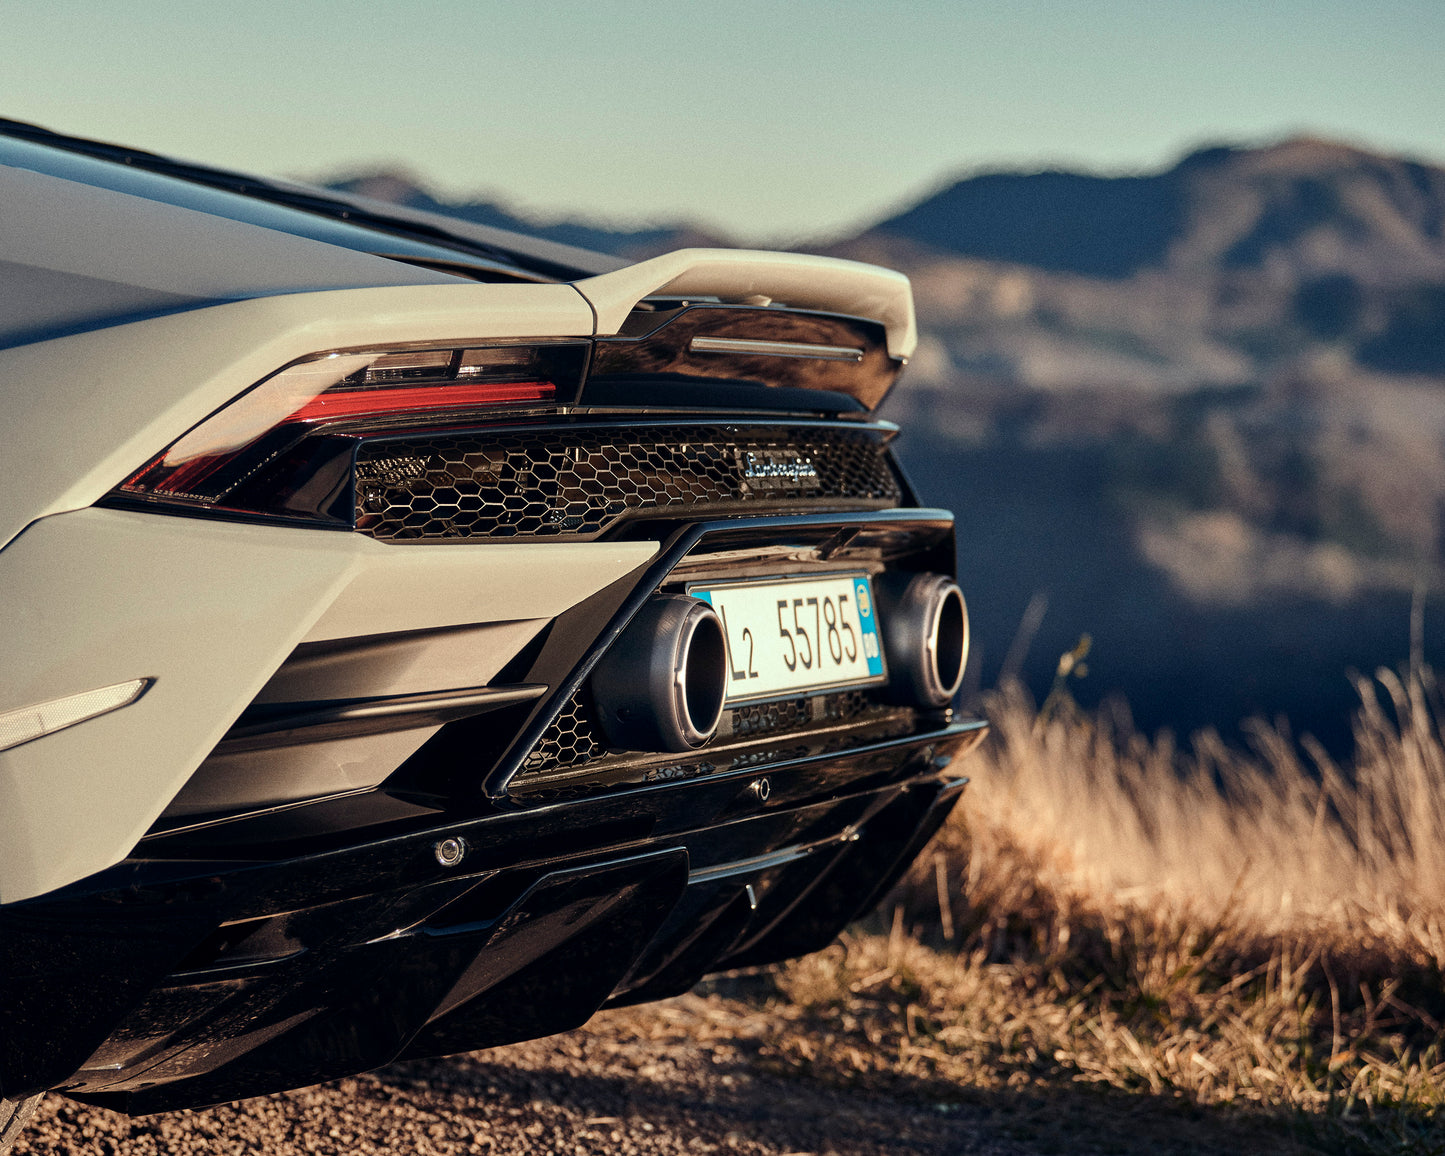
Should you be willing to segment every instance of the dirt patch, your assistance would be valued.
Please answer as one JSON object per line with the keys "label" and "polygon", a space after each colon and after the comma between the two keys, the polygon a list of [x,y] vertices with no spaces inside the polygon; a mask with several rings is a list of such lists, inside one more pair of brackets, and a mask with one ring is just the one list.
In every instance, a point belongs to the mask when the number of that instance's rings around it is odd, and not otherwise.
{"label": "dirt patch", "polygon": [[444,1060],[398,1064],[362,1077],[206,1110],[134,1119],[53,1096],[47,1097],[14,1153],[97,1153],[120,1156],[238,1153],[450,1156],[463,1153],[638,1153],[874,1154],[1013,1153],[1034,1151],[988,1138],[978,1111],[864,1095],[773,1070],[765,1043],[777,1024],[769,1016],[734,1001],[693,995],[649,1007],[604,1013],[583,1029],[553,1038]]}
{"label": "dirt patch", "polygon": [[653,1005],[602,1013],[583,1029],[542,1040],[442,1060],[397,1064],[365,1076],[209,1109],[134,1119],[50,1095],[14,1151],[15,1156],[179,1156],[183,1154],[297,1156],[458,1156],[462,1154],[566,1154],[578,1156],[726,1153],[784,1156],[1013,1156],[1240,1152],[1309,1153],[1336,1149],[1311,1143],[1277,1119],[1191,1106],[1174,1097],[1129,1095],[1087,1087],[1013,1088],[915,1077],[904,1057],[847,1080],[825,1056],[857,1045],[775,1002],[695,994]]}

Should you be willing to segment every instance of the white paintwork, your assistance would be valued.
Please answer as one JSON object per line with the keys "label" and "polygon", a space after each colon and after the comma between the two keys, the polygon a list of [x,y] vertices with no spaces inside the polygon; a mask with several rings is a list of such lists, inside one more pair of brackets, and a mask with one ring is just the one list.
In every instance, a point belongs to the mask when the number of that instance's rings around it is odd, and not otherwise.
{"label": "white paintwork", "polygon": [[139,678],[111,686],[91,689],[50,702],[31,704],[21,708],[0,713],[0,752],[53,733],[131,704],[142,695],[149,685],[147,679]]}
{"label": "white paintwork", "polygon": [[652,543],[507,544],[390,546],[357,534],[321,532],[91,508],[43,519],[0,552],[0,605],[3,609],[4,677],[0,684],[0,712],[139,677],[157,680],[145,696],[130,706],[0,754],[0,902],[30,897],[70,883],[123,859],[298,642],[341,627],[416,630],[472,622],[550,618],[649,560],[658,548]]}
{"label": "white paintwork", "polygon": [[0,217],[0,259],[34,270],[151,291],[161,309],[171,302],[205,304],[285,293],[401,284],[456,283],[455,277],[248,223],[20,168],[0,164],[0,202],[7,209]]}
{"label": "white paintwork", "polygon": [[[356,540],[356,555],[367,563],[305,634],[304,641],[313,642],[366,634],[556,616],[580,598],[579,587],[590,594],[651,558],[658,547],[652,542],[428,544],[410,547],[380,543],[363,535],[327,535]],[[417,605],[424,596],[431,605]]]}
{"label": "white paintwork", "polygon": [[212,306],[0,351],[0,495],[0,547],[36,518],[93,504],[202,419],[257,382],[299,357],[325,350],[423,341],[460,343],[543,336],[590,336],[593,326],[592,309],[571,285],[456,284],[353,289],[280,295]]}
{"label": "white paintwork", "polygon": [[798,307],[845,313],[877,320],[886,325],[889,356],[903,360],[911,356],[918,342],[910,282],[902,274],[871,265],[828,257],[749,250],[683,249],[574,284],[596,308],[598,335],[616,334],[638,300],[654,294],[713,296],[737,301],[760,296]]}
{"label": "white paintwork", "polygon": [[361,648],[342,646],[314,648],[300,661],[294,655],[257,695],[256,702],[273,704],[303,701],[420,694],[487,685],[502,667],[547,625],[548,619],[530,619],[414,634],[390,633],[382,640],[368,640]]}

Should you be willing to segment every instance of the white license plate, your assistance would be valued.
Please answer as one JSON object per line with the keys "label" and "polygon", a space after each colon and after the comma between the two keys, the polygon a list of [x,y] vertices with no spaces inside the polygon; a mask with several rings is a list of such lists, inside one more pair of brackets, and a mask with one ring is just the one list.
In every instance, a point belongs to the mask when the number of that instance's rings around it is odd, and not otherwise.
{"label": "white license plate", "polygon": [[727,640],[729,672],[727,704],[781,697],[800,692],[850,687],[883,682],[887,677],[869,578],[864,573],[690,588],[688,593],[711,604],[723,622]]}

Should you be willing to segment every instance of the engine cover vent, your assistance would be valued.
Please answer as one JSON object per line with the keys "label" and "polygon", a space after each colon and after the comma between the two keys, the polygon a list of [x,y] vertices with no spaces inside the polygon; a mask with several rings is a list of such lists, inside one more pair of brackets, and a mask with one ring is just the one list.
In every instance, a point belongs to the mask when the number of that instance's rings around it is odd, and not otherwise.
{"label": "engine cover vent", "polygon": [[626,518],[706,509],[709,514],[736,509],[874,509],[898,506],[902,491],[887,458],[885,430],[826,427],[645,426],[557,427],[525,431],[479,431],[366,441],[358,451],[355,482],[356,529],[387,542],[450,539],[593,539]]}

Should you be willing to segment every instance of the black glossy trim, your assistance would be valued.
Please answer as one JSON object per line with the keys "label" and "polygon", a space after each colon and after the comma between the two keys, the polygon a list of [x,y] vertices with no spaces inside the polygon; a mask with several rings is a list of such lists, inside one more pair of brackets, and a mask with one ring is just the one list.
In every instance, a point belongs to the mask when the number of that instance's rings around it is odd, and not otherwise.
{"label": "black glossy trim", "polygon": [[[178,858],[137,858],[49,896],[0,907],[0,1018],[0,1091],[11,1096],[63,1085],[70,1094],[131,1113],[200,1106],[333,1078],[404,1057],[485,1047],[575,1026],[605,1000],[634,1001],[688,985],[716,966],[801,945],[808,950],[898,870],[951,806],[959,786],[939,779],[943,766],[979,740],[982,724],[957,724],[930,735],[767,771],[776,788],[764,798],[749,786],[757,771],[464,819],[435,815],[423,829],[328,849],[263,845],[252,860],[218,828],[150,841],[150,854],[172,845]],[[463,860],[447,864],[436,851],[447,838],[466,848]]]}
{"label": "black glossy trim", "polygon": [[[782,408],[829,412],[872,412],[883,402],[903,367],[887,354],[886,327],[871,319],[818,311],[708,303],[681,303],[674,309],[639,309],[630,314],[618,335],[597,337],[592,365],[582,396],[582,404],[658,405],[667,407]],[[780,343],[784,346],[857,349],[860,356],[845,361],[818,359],[753,350],[700,350],[692,347],[695,338]]]}
{"label": "black glossy trim", "polygon": [[[487,541],[586,541],[626,534],[630,525],[650,522],[714,519],[732,514],[747,517],[771,516],[767,512],[872,510],[897,506],[897,491],[880,483],[885,471],[890,482],[897,480],[895,457],[886,448],[897,435],[899,427],[886,421],[861,422],[815,416],[781,418],[775,415],[678,416],[652,414],[600,417],[592,413],[561,415],[550,421],[524,420],[385,432],[366,437],[357,444],[358,473],[370,453],[414,454],[426,458],[446,453],[445,439],[458,438],[485,448],[490,437],[506,445],[506,439],[557,438],[557,444],[543,447],[550,454],[570,438],[594,435],[607,446],[621,439],[624,449],[636,442],[663,453],[692,439],[700,443],[806,438],[809,434],[838,435],[843,442],[861,446],[870,439],[880,456],[878,493],[874,496],[837,496],[800,493],[774,498],[766,492],[722,497],[696,503],[616,505],[594,516],[583,531],[542,533],[536,526],[509,534],[485,532],[474,535],[399,537],[393,531],[377,529],[358,501],[356,527],[389,544],[439,544]],[[508,469],[521,468],[521,450],[515,447],[507,455]],[[438,470],[448,485],[453,467]],[[387,515],[375,516],[387,524]]]}
{"label": "black glossy trim", "polygon": [[[186,497],[138,493],[117,486],[95,504],[106,507],[261,524],[350,531],[357,530],[358,496],[358,458],[368,447],[433,438],[463,437],[484,441],[489,437],[673,429],[726,437],[726,431],[833,431],[855,437],[872,435],[885,448],[900,432],[892,422],[756,413],[745,414],[612,415],[548,410],[541,416],[531,402],[499,406],[490,413],[418,415],[399,428],[394,417],[360,417],[316,425],[297,423],[276,427],[228,464],[211,484],[219,497]],[[555,360],[549,374],[581,383],[587,346],[570,338],[458,346],[454,348],[530,348]],[[615,533],[626,523],[658,517],[685,518],[689,507],[631,508],[619,512],[602,533]],[[882,500],[803,498],[778,505],[876,508]],[[488,541],[492,538],[462,536],[445,539],[422,538],[402,540],[402,544]],[[887,467],[907,494],[895,456],[885,451]],[[598,535],[548,535],[546,541],[589,540]],[[564,358],[577,354],[580,363],[568,368]],[[534,540],[526,535],[508,541]]]}
{"label": "black glossy trim", "polygon": [[487,713],[540,697],[548,690],[543,684],[512,686],[484,686],[431,693],[252,708],[225,735],[215,753],[262,749],[434,726]]}
{"label": "black glossy trim", "polygon": [[773,386],[758,381],[698,378],[682,374],[660,374],[618,374],[589,383],[583,391],[580,404],[591,407],[651,410],[669,408],[725,409],[740,413],[780,411],[801,414],[815,413],[867,413],[866,407],[844,392]]}

